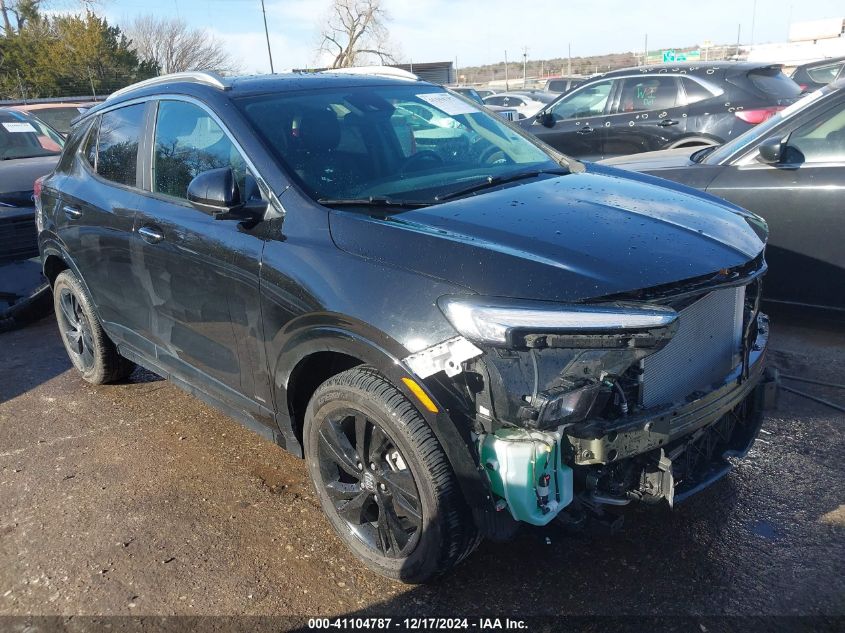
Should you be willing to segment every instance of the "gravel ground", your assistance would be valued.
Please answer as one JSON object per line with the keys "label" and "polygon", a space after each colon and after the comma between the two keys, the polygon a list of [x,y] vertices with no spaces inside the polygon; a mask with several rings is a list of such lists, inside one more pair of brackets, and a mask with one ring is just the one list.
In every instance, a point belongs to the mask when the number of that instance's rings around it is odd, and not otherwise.
{"label": "gravel ground", "polygon": [[[572,536],[557,530],[527,530],[507,546],[486,543],[450,576],[428,587],[409,587],[377,577],[358,564],[332,532],[310,488],[303,463],[156,376],[138,370],[126,384],[92,387],[71,370],[52,318],[0,338],[0,616],[63,615],[243,615],[330,616],[346,614],[449,615],[498,612],[503,615],[845,615],[845,517],[844,414],[784,392],[778,410],[768,414],[760,437],[748,457],[727,478],[671,512],[665,508],[631,508],[621,533],[598,531]],[[845,375],[845,327],[786,313],[774,317],[771,362],[790,374],[840,383]],[[845,393],[790,382],[799,389],[845,403]],[[23,628],[19,620],[0,617],[0,629]]]}

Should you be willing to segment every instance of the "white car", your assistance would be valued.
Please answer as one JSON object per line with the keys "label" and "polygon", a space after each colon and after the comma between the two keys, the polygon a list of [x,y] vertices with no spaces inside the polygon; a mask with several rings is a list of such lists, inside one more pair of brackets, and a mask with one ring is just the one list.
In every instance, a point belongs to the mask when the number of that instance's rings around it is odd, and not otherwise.
{"label": "white car", "polygon": [[524,93],[508,92],[491,95],[483,99],[484,104],[490,106],[501,106],[516,109],[520,118],[529,118],[538,112],[546,103],[540,100],[538,95]]}

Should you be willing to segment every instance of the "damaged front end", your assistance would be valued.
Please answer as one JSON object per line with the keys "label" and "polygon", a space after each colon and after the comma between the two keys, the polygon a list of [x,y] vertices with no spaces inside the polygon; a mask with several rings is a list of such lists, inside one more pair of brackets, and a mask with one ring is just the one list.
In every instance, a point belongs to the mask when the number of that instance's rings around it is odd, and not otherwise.
{"label": "damaged front end", "polygon": [[465,297],[443,297],[438,305],[461,336],[404,359],[422,379],[444,370],[474,424],[479,464],[486,471],[499,513],[517,522],[545,525],[569,506],[623,505],[635,500],[672,504],[712,483],[729,470],[728,457],[744,455],[759,431],[764,406],[775,394],[764,372],[768,333],[767,318],[758,311],[765,263],[761,255],[744,266],[699,279],[584,304],[570,305]]}

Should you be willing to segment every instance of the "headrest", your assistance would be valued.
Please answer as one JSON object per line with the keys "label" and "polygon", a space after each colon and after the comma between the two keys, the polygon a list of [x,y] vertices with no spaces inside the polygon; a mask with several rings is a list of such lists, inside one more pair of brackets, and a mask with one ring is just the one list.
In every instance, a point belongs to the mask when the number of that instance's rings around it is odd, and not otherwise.
{"label": "headrest", "polygon": [[340,142],[341,130],[336,114],[328,108],[323,110],[316,110],[308,111],[302,115],[298,127],[298,135],[302,148],[309,151],[323,151],[335,149]]}

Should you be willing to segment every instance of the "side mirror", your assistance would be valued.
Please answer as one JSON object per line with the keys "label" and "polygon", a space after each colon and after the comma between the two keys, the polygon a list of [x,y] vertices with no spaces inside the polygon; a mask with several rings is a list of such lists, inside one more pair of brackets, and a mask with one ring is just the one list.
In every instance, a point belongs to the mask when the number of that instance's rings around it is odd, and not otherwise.
{"label": "side mirror", "polygon": [[759,146],[758,151],[759,161],[768,164],[778,164],[782,161],[785,147],[782,140],[777,138],[764,140]]}
{"label": "side mirror", "polygon": [[537,116],[536,121],[545,127],[549,128],[553,128],[555,124],[555,119],[553,114],[549,111],[541,111]]}
{"label": "side mirror", "polygon": [[266,203],[262,200],[244,200],[233,172],[230,167],[209,170],[199,174],[188,184],[187,195],[188,200],[195,208],[210,214],[216,219],[225,220],[256,221],[260,219],[266,209]]}

